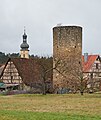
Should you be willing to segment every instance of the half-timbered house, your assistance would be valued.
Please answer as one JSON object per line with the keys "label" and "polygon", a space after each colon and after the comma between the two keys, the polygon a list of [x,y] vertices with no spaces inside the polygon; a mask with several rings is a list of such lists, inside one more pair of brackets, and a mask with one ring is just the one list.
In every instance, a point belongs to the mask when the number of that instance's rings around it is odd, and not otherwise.
{"label": "half-timbered house", "polygon": [[85,53],[83,57],[82,55],[83,70],[84,77],[87,77],[88,79],[87,88],[91,91],[97,91],[101,90],[101,60],[99,55],[88,55],[88,53]]}
{"label": "half-timbered house", "polygon": [[25,90],[30,88],[34,88],[40,91],[39,88],[40,88],[41,80],[40,71],[40,67],[36,60],[32,59],[20,58],[9,58],[6,64],[5,65],[4,69],[3,69],[1,74],[0,77],[0,81],[4,83],[9,86],[11,86],[11,88],[16,88],[22,90],[20,89],[25,89]]}

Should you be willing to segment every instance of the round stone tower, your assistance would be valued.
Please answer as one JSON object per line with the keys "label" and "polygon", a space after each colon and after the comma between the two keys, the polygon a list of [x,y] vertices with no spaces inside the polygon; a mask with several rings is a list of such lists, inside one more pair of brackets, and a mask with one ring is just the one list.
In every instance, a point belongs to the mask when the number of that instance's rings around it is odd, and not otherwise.
{"label": "round stone tower", "polygon": [[56,68],[53,71],[53,85],[55,92],[57,92],[61,89],[70,89],[75,85],[73,84],[76,79],[77,78],[72,75],[76,74],[74,75],[76,76],[77,68],[79,73],[80,69],[82,68],[80,67],[82,62],[81,63],[82,57],[82,27],[76,26],[57,26],[53,28],[53,66]]}
{"label": "round stone tower", "polygon": [[23,42],[20,46],[21,48],[20,52],[21,58],[29,58],[29,49],[28,51],[29,45],[27,43],[27,36],[25,32],[25,29],[24,29]]}

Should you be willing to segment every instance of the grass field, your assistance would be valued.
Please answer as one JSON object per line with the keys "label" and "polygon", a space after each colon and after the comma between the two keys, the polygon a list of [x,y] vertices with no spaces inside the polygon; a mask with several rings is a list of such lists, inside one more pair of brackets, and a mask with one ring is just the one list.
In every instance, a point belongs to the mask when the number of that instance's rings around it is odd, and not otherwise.
{"label": "grass field", "polygon": [[86,94],[83,96],[76,94],[70,95],[72,94],[62,95],[45,95],[47,96],[39,95],[31,95],[25,94],[27,95],[18,95],[4,96],[0,96],[0,120],[101,120],[101,94]]}

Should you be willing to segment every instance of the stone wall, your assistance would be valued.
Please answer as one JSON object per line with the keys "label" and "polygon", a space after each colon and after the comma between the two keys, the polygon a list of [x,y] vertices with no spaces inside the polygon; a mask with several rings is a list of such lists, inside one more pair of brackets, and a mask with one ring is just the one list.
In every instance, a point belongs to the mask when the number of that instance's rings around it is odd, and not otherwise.
{"label": "stone wall", "polygon": [[58,26],[53,28],[53,64],[54,68],[56,65],[56,69],[53,70],[53,86],[56,93],[59,89],[65,88],[72,89],[74,87],[75,79],[76,81],[75,76],[72,75],[79,71],[79,67],[81,63],[82,53],[82,28],[78,26]]}

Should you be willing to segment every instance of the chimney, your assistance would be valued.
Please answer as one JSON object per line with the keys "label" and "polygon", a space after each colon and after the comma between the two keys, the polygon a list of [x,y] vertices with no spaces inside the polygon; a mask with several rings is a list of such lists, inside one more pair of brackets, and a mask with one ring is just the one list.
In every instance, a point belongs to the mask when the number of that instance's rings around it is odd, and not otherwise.
{"label": "chimney", "polygon": [[88,53],[84,53],[84,62],[87,62],[88,60]]}

